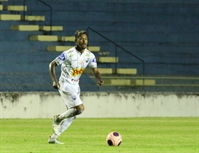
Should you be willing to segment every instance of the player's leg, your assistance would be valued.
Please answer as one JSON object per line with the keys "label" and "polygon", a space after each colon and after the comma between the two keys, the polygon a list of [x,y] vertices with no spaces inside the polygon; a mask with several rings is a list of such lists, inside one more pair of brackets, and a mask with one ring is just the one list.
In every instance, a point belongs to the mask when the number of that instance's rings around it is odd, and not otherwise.
{"label": "player's leg", "polygon": [[[53,124],[53,129],[54,133],[51,136],[48,141],[48,143],[57,144],[64,144],[58,140],[58,138],[72,123],[76,117],[76,115],[77,115],[81,114],[84,110],[84,106],[85,105],[81,104],[75,107],[75,108],[77,111],[72,114],[69,115],[73,115],[72,117],[66,116],[63,115],[66,114],[64,115],[68,114],[67,115],[69,114],[67,110],[65,114],[65,112],[62,114],[60,115],[62,115],[66,118],[63,118],[61,122],[59,124],[55,124],[55,121]],[[68,110],[70,110],[69,108]]]}
{"label": "player's leg", "polygon": [[60,121],[66,118],[72,117],[78,115],[80,115],[84,110],[84,105],[82,104],[79,105],[72,108],[69,108],[69,109],[56,117],[58,117],[58,121],[59,119]]}
{"label": "player's leg", "polygon": [[[76,116],[72,116],[74,117],[68,117],[64,119],[58,124],[53,123],[53,129],[54,133],[52,134],[48,140],[48,143],[53,144],[64,144],[58,140],[58,137],[71,125],[74,120],[75,120]],[[79,110],[78,112],[77,110],[77,115],[81,112],[83,111],[81,110],[80,109],[80,108],[82,109],[83,106],[79,106],[77,107]]]}
{"label": "player's leg", "polygon": [[[80,91],[79,86],[71,86],[72,87],[67,86],[71,90],[67,90],[68,92],[59,91],[61,96],[63,99],[68,109],[64,112],[61,114],[54,117],[53,128],[54,133],[53,134],[50,138],[48,142],[50,143],[52,140],[52,142],[56,142],[58,141],[57,139],[60,135],[62,133],[69,127],[74,120],[76,115],[77,115],[81,114],[84,110],[84,106],[80,98]],[[62,143],[58,143],[56,144],[60,144]]]}
{"label": "player's leg", "polygon": [[63,120],[62,121],[59,126],[56,126],[58,127],[54,129],[54,132],[50,137],[48,141],[48,143],[55,144],[64,144],[58,140],[58,137],[70,126],[75,119],[76,118],[75,116],[73,117],[67,118]]}

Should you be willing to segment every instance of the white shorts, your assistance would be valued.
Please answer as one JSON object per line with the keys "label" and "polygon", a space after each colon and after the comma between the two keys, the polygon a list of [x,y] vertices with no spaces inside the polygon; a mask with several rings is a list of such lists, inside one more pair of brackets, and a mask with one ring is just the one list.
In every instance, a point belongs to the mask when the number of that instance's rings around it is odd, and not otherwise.
{"label": "white shorts", "polygon": [[59,92],[61,96],[64,101],[66,106],[68,107],[66,108],[69,108],[80,105],[81,103],[82,105],[82,102],[80,98],[80,89],[79,84],[71,84],[67,82],[60,81],[60,88]]}

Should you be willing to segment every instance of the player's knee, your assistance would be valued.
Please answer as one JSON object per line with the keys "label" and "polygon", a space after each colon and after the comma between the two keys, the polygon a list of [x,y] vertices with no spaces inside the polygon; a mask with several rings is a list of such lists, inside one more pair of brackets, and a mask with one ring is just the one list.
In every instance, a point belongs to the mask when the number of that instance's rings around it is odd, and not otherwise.
{"label": "player's knee", "polygon": [[75,115],[79,115],[85,110],[76,110]]}
{"label": "player's knee", "polygon": [[80,115],[84,110],[84,105],[82,104],[80,105],[79,105],[75,107],[76,109],[75,113],[74,111],[74,117],[76,115]]}

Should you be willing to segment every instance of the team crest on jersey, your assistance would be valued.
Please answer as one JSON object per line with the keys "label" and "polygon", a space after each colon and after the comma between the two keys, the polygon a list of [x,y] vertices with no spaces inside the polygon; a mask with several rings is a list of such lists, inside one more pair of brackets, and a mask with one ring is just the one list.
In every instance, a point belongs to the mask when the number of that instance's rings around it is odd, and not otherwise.
{"label": "team crest on jersey", "polygon": [[85,61],[87,62],[85,63],[88,63],[89,59],[88,57]]}
{"label": "team crest on jersey", "polygon": [[63,52],[62,54],[58,56],[59,59],[63,61],[65,60],[65,56]]}
{"label": "team crest on jersey", "polygon": [[72,99],[75,100],[76,100],[76,95],[72,95]]}

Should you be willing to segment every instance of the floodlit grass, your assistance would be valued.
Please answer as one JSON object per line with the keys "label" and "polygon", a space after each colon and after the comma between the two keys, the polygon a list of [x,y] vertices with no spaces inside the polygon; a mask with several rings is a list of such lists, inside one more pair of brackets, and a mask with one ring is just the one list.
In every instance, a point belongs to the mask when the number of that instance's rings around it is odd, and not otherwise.
{"label": "floodlit grass", "polygon": [[[48,137],[52,134],[51,123],[51,119],[0,119],[0,153],[199,153],[199,118],[116,118],[94,119],[77,118],[69,128],[69,129],[62,134],[59,139],[66,144],[62,145],[58,145],[48,144],[47,141]],[[112,131],[118,131],[122,135],[123,141],[120,147],[111,147],[107,145],[105,141],[107,134]]]}

